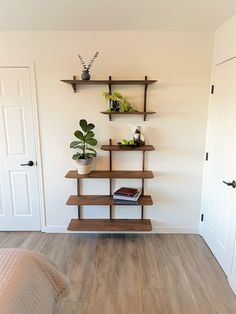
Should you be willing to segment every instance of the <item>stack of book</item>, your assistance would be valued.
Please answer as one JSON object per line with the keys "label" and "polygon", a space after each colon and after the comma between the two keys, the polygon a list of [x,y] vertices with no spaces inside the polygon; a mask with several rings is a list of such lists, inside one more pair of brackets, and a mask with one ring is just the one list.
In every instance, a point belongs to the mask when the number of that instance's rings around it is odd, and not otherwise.
{"label": "stack of book", "polygon": [[141,191],[137,189],[133,188],[122,187],[113,193],[113,198],[116,204],[138,204],[138,200],[141,194]]}

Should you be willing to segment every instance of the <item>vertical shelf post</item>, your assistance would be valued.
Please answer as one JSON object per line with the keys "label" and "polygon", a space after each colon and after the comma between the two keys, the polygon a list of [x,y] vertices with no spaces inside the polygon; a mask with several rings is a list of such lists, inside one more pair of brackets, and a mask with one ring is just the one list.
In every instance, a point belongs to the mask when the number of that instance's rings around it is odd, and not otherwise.
{"label": "vertical shelf post", "polygon": [[[143,151],[143,155],[142,166],[142,171],[146,170],[145,169],[145,151]],[[141,211],[141,219],[144,219],[144,207],[142,204]],[[144,195],[144,180],[142,177],[142,188],[141,195]]]}
{"label": "vertical shelf post", "polygon": [[[110,149],[109,154],[109,170],[112,171],[112,152]],[[112,177],[111,179],[110,177],[109,182],[110,196],[112,195]],[[111,217],[113,216],[112,213],[112,205],[110,205],[110,219],[114,219]],[[109,140],[109,145],[112,145],[112,139]]]}
{"label": "vertical shelf post", "polygon": [[[147,108],[147,93],[148,83],[145,84],[144,93],[144,113],[146,113],[147,109],[146,106]],[[144,121],[146,121],[147,114],[145,114],[144,115]],[[145,81],[147,81],[147,76],[145,76]]]}
{"label": "vertical shelf post", "polygon": [[[77,195],[80,195],[80,183],[78,178],[77,181]],[[78,220],[82,219],[81,218],[80,205],[78,205]]]}
{"label": "vertical shelf post", "polygon": [[[109,76],[109,85],[108,83],[109,90],[109,95],[113,94],[112,93],[112,89],[111,84],[112,78],[113,77]],[[109,121],[112,121],[112,116],[113,115],[109,114]],[[109,99],[109,105],[111,101]]]}

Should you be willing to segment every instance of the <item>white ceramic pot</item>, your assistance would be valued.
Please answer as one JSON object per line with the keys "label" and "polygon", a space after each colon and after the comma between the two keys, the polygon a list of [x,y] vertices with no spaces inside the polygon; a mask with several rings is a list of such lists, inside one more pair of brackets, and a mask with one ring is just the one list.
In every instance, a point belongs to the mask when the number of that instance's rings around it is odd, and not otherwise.
{"label": "white ceramic pot", "polygon": [[92,158],[88,159],[82,159],[76,160],[76,164],[78,173],[82,175],[85,175],[90,173],[92,169]]}

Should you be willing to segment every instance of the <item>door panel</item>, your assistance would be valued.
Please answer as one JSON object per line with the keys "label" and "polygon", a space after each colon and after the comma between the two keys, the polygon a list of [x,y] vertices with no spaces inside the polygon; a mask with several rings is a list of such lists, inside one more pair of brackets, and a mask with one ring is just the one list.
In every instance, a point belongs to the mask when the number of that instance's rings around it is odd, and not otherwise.
{"label": "door panel", "polygon": [[209,158],[207,162],[207,169],[204,196],[204,221],[202,227],[202,234],[214,254],[227,275],[229,276],[231,272],[233,256],[236,222],[236,215],[235,211],[236,205],[235,201],[236,189],[223,183],[223,181],[230,182],[236,179],[236,113],[236,58],[217,66],[215,70],[214,84],[215,86],[209,118],[209,144],[208,146]]}
{"label": "door panel", "polygon": [[[33,121],[33,105],[30,78],[30,73],[28,68],[0,68],[0,185],[2,192],[2,202],[0,201],[0,230],[40,230],[39,192],[38,187],[38,181],[36,165],[35,131]],[[29,160],[35,161],[32,167],[26,165],[22,166],[22,164],[27,164]]]}
{"label": "door panel", "polygon": [[12,198],[13,214],[14,216],[21,215],[32,215],[32,209],[30,197],[29,178],[28,172],[24,171],[10,171],[10,182]]}
{"label": "door panel", "polygon": [[[7,153],[9,155],[25,155],[26,153],[25,134],[25,125],[23,108],[20,106],[4,106],[2,107],[3,111],[3,115],[5,132],[6,143]],[[14,135],[17,134],[17,136]]]}

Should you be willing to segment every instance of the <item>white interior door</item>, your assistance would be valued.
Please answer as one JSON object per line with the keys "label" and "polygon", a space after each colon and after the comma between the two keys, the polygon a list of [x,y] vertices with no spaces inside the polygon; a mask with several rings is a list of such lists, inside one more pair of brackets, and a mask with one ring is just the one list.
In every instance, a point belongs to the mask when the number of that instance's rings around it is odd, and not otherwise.
{"label": "white interior door", "polygon": [[0,230],[41,230],[39,203],[39,192],[38,185],[35,137],[33,101],[32,94],[29,68],[0,68]]}
{"label": "white interior door", "polygon": [[209,119],[210,126],[209,131],[209,144],[208,146],[209,158],[207,162],[207,169],[204,196],[204,220],[202,224],[202,234],[214,254],[227,275],[231,275],[234,249],[236,222],[236,187],[236,159],[236,58],[219,65],[215,67],[214,90]]}

